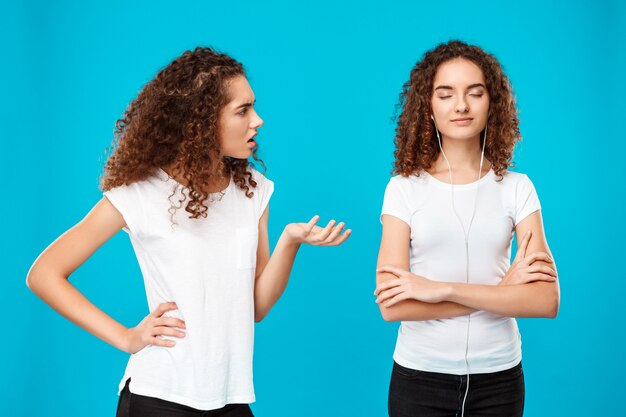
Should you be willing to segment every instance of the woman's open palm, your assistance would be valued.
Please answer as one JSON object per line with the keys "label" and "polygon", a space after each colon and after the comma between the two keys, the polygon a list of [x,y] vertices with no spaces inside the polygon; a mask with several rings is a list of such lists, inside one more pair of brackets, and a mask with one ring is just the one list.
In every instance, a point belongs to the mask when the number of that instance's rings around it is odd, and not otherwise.
{"label": "woman's open palm", "polygon": [[343,222],[336,224],[335,220],[332,220],[324,227],[317,226],[316,224],[320,217],[316,215],[307,223],[291,223],[286,226],[285,231],[295,242],[308,244],[316,246],[336,246],[342,244],[350,236],[352,231],[348,229],[341,233],[345,226]]}

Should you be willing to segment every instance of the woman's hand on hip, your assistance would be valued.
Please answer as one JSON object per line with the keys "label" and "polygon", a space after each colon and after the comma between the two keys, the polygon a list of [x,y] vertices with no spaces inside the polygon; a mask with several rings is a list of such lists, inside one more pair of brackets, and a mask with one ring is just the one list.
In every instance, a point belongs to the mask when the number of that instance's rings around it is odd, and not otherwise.
{"label": "woman's hand on hip", "polygon": [[168,336],[180,338],[184,338],[186,334],[180,330],[186,328],[184,321],[176,318],[163,316],[166,312],[179,309],[175,302],[161,303],[156,309],[144,318],[136,327],[127,329],[127,335],[126,352],[133,354],[150,345],[166,347],[172,347],[176,345],[175,341],[160,338],[157,336]]}

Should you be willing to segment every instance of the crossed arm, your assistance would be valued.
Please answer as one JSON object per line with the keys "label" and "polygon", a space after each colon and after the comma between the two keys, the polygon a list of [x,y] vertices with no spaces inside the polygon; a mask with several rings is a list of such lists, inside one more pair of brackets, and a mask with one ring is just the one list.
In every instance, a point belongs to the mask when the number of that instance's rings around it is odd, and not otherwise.
{"label": "crossed arm", "polygon": [[409,254],[410,228],[406,223],[392,216],[383,215],[383,233],[378,261],[378,268],[376,276],[377,286],[375,293],[383,318],[387,321],[416,321],[455,317],[465,315],[478,310],[482,310],[509,317],[556,317],[559,305],[559,288],[555,265],[551,257],[544,233],[541,212],[535,211],[515,227],[519,243],[518,253],[511,267],[498,286],[457,283],[442,283],[418,276],[409,272]]}

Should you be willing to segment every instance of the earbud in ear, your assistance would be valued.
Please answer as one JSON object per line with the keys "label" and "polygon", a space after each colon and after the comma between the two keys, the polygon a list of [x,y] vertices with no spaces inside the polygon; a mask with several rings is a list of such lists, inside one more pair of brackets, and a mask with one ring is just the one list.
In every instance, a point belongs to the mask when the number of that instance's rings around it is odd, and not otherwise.
{"label": "earbud in ear", "polygon": [[431,113],[430,118],[434,121],[435,120],[433,115]]}

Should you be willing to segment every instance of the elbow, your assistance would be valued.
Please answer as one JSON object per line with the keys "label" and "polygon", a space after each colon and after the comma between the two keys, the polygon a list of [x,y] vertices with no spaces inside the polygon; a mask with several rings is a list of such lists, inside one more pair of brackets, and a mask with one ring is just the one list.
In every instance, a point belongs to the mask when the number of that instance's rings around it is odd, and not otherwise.
{"label": "elbow", "polygon": [[400,321],[400,320],[395,312],[396,311],[392,308],[388,308],[381,306],[379,306],[382,317],[385,322],[395,322]]}
{"label": "elbow", "polygon": [[551,304],[549,309],[546,318],[550,318],[553,319],[557,317],[560,305],[559,297],[557,296],[556,296]]}
{"label": "elbow", "polygon": [[558,282],[554,283],[537,282],[530,285],[540,286],[540,292],[533,294],[532,298],[527,301],[531,303],[526,305],[532,306],[518,317],[526,317],[545,318],[552,319],[557,317],[560,305],[560,292]]}
{"label": "elbow", "polygon": [[268,312],[266,311],[255,310],[254,315],[254,319],[255,323],[258,323],[262,321],[266,316]]}
{"label": "elbow", "polygon": [[25,283],[26,283],[26,285],[32,292],[37,293],[37,289],[38,275],[35,269],[35,265],[32,266],[27,275]]}
{"label": "elbow", "polygon": [[548,318],[556,318],[558,314],[560,307],[560,289],[557,281],[556,285],[553,288],[553,290],[550,305],[549,314]]}
{"label": "elbow", "polygon": [[547,310],[540,315],[540,317],[544,318],[553,319],[557,317],[558,313],[558,307],[549,307],[551,308]]}
{"label": "elbow", "polygon": [[25,282],[28,289],[30,289],[33,293],[34,291],[32,279],[30,276],[31,275],[28,275]]}
{"label": "elbow", "polygon": [[41,297],[41,294],[51,283],[64,280],[68,280],[69,276],[58,272],[58,271],[51,268],[47,264],[36,261],[31,268],[28,273],[25,281],[26,285],[32,292]]}
{"label": "elbow", "polygon": [[553,319],[557,317],[560,305],[560,298],[558,292],[555,292],[546,303],[544,311],[542,312],[541,317],[546,318]]}

